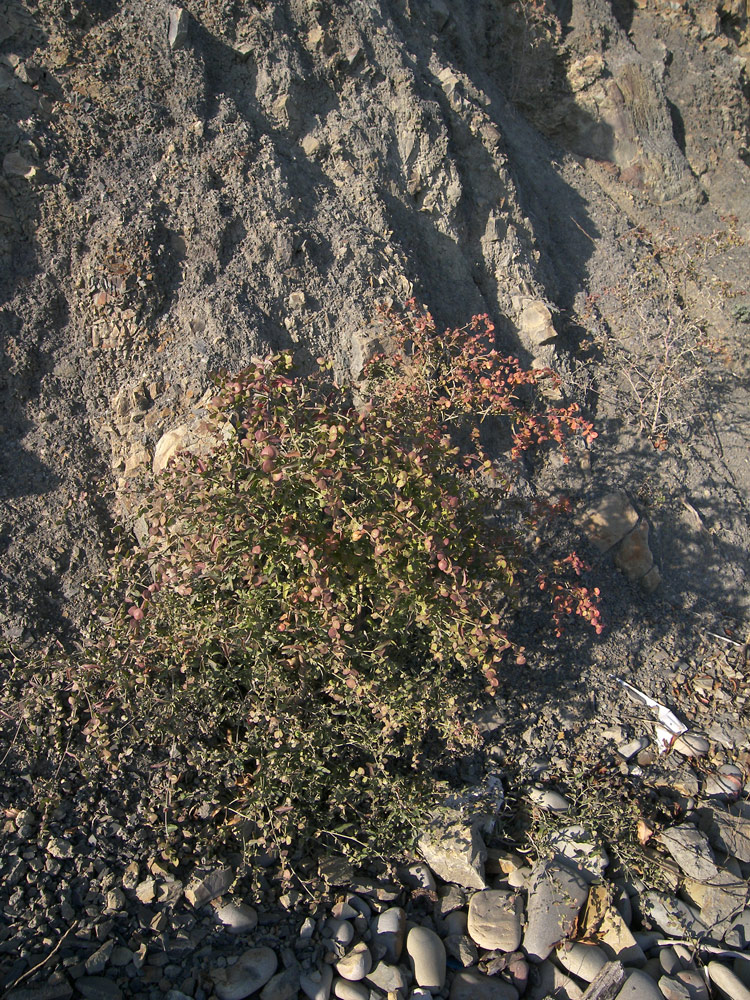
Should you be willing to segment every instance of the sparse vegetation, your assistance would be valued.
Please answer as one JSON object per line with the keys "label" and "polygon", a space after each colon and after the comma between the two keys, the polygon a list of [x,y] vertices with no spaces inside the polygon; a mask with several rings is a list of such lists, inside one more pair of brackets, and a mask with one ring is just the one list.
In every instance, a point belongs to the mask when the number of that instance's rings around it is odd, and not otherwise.
{"label": "sparse vegetation", "polygon": [[[349,850],[406,843],[411,826],[441,792],[434,772],[444,754],[461,754],[476,742],[468,711],[486,689],[493,692],[504,663],[522,656],[509,635],[515,601],[523,588],[548,602],[555,629],[574,612],[602,630],[594,597],[578,580],[584,566],[575,554],[551,554],[543,567],[533,566],[525,551],[527,531],[559,517],[559,508],[539,509],[512,498],[513,481],[499,479],[481,444],[485,424],[504,423],[512,456],[553,444],[563,446],[569,434],[596,435],[574,406],[554,409],[534,401],[533,387],[552,373],[529,372],[494,350],[489,320],[477,316],[467,328],[438,335],[429,314],[386,315],[400,346],[393,357],[378,357],[368,369],[367,400],[356,406],[350,389],[335,382],[325,362],[312,378],[296,378],[289,353],[254,362],[239,375],[222,380],[208,409],[207,424],[221,443],[207,459],[184,454],[151,487],[142,511],[149,537],[143,548],[125,541],[117,548],[103,609],[81,655],[69,664],[67,701],[88,742],[115,768],[125,751],[108,748],[117,730],[120,748],[134,742],[170,772],[163,821],[204,806],[256,843],[288,845],[311,834]],[[512,505],[513,518],[492,517],[490,502]]]}

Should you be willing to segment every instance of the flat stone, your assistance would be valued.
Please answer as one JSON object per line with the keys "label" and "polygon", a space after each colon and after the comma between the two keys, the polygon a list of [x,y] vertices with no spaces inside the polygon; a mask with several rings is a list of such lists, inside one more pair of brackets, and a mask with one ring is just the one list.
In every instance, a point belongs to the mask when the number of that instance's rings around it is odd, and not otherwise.
{"label": "flat stone", "polygon": [[629,760],[636,756],[640,751],[646,749],[649,745],[649,740],[644,737],[640,737],[618,746],[617,751],[625,760]]}
{"label": "flat stone", "polygon": [[[300,970],[296,967],[291,967],[273,975],[260,992],[260,1000],[296,1000],[300,986]],[[315,1000],[327,1000],[327,993],[325,997],[315,998]],[[330,990],[330,981],[332,974],[329,978],[329,992]]]}
{"label": "flat stone", "polygon": [[532,961],[542,962],[559,942],[567,938],[573,928],[580,909],[588,895],[588,884],[580,874],[565,866],[551,861],[544,861],[535,868],[530,882],[527,915],[527,925],[523,940],[524,949]]}
{"label": "flat stone", "polygon": [[485,874],[486,847],[476,826],[467,824],[462,821],[446,822],[437,821],[421,836],[418,846],[427,864],[440,878],[449,883],[456,883],[467,888],[486,889]]}
{"label": "flat stone", "polygon": [[218,921],[232,933],[238,934],[251,932],[257,925],[258,920],[257,913],[253,908],[242,902],[231,901],[221,902],[215,906],[215,915]]}
{"label": "flat stone", "polygon": [[681,938],[697,936],[706,931],[705,926],[682,900],[654,890],[649,890],[641,895],[641,906],[644,916],[653,924],[669,936]]}
{"label": "flat stone", "polygon": [[514,987],[495,976],[486,976],[474,970],[462,970],[455,973],[453,979],[449,996],[451,1000],[518,1000],[518,992]]}
{"label": "flat stone", "polygon": [[114,948],[114,940],[110,940],[106,942],[86,959],[84,966],[87,974],[94,976],[104,971],[108,964]]}
{"label": "flat stone", "polygon": [[378,915],[374,920],[372,925],[373,937],[373,945],[376,951],[383,949],[382,954],[387,962],[394,963],[398,961],[402,953],[405,935],[406,923],[406,912],[400,907],[390,907]]}
{"label": "flat stone", "polygon": [[634,970],[629,973],[628,977],[616,996],[616,1000],[665,1000],[657,984],[653,978],[641,970]]}
{"label": "flat stone", "polygon": [[734,774],[719,771],[708,775],[703,788],[703,796],[708,799],[715,799],[724,802],[735,802],[741,793],[743,785],[742,778]]}
{"label": "flat stone", "polygon": [[526,993],[527,1000],[543,1000],[547,997],[554,997],[558,1000],[581,1000],[583,993],[579,986],[568,976],[554,965],[552,961],[547,960],[535,967],[530,976],[530,985]]}
{"label": "flat stone", "polygon": [[704,924],[712,929],[712,934],[721,938],[728,930],[736,913],[747,905],[749,893],[747,879],[736,876],[726,870],[718,870],[709,882],[699,881],[689,878],[685,880],[684,888],[687,895],[700,909],[700,917]]}
{"label": "flat stone", "polygon": [[606,953],[596,945],[587,945],[571,942],[566,942],[557,948],[556,953],[557,959],[567,972],[571,975],[590,983],[595,979],[608,960]]}
{"label": "flat stone", "polygon": [[368,947],[364,942],[359,942],[336,963],[336,970],[342,978],[352,981],[362,980],[370,971],[372,967],[372,957]]}
{"label": "flat stone", "polygon": [[122,1000],[123,995],[121,990],[114,981],[106,977],[100,976],[83,976],[76,980],[76,988],[81,995],[89,1000]]}
{"label": "flat stone", "polygon": [[671,976],[662,976],[658,982],[659,988],[666,1000],[709,1000],[709,994],[704,980],[701,974],[696,971],[682,970]]}
{"label": "flat stone", "polygon": [[267,947],[250,948],[242,953],[235,964],[227,968],[212,969],[211,975],[217,997],[221,1000],[242,1000],[263,987],[275,973],[278,964],[275,952]]}
{"label": "flat stone", "polygon": [[177,50],[185,48],[188,42],[188,14],[184,9],[175,6],[170,9],[169,14],[168,42],[172,50]]}
{"label": "flat stone", "polygon": [[665,847],[671,856],[685,874],[700,881],[706,881],[713,878],[717,873],[717,867],[707,836],[694,827],[685,824],[667,829],[658,838],[659,842]]}
{"label": "flat stone", "polygon": [[592,544],[601,552],[605,552],[614,547],[628,533],[636,526],[640,517],[625,494],[621,492],[615,492],[605,496],[596,507],[587,513],[584,523],[584,528]]}
{"label": "flat stone", "polygon": [[750,990],[734,972],[725,965],[717,961],[710,961],[706,967],[711,982],[724,994],[732,1000],[750,1000]]}
{"label": "flat stone", "polygon": [[446,953],[445,948],[441,940],[435,932],[425,927],[413,927],[408,933],[406,941],[406,949],[411,960],[415,980],[419,986],[438,991],[442,989],[445,983],[446,973]]}
{"label": "flat stone", "polygon": [[467,928],[469,935],[476,944],[487,950],[496,950],[511,952],[517,949],[521,940],[521,924],[523,912],[522,902],[518,894],[506,891],[488,889],[473,894],[469,903]]}
{"label": "flat stone", "polygon": [[712,845],[744,863],[750,863],[750,819],[715,807],[709,812],[707,821],[701,821],[701,828],[705,829]]}
{"label": "flat stone", "polygon": [[[324,965],[321,969],[314,972],[299,974],[299,985],[302,991],[309,1000],[328,1000],[334,978],[332,968],[328,965]],[[359,983],[350,983],[351,987],[360,987]],[[346,982],[342,978],[337,982]]]}
{"label": "flat stone", "polygon": [[571,804],[570,800],[559,792],[553,789],[547,788],[540,788],[532,786],[527,793],[529,799],[540,808],[553,813],[564,813],[570,810]]}
{"label": "flat stone", "polygon": [[672,750],[677,753],[687,757],[702,757],[707,754],[710,746],[709,740],[701,733],[689,731],[678,736],[671,745]]}

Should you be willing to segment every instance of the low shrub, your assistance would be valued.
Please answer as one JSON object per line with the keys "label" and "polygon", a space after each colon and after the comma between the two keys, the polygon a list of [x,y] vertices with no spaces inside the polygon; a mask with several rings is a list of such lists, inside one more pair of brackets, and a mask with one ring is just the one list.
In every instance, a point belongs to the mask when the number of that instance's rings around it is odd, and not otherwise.
{"label": "low shrub", "polygon": [[[115,716],[156,761],[180,761],[171,767],[170,812],[178,817],[205,806],[256,843],[287,846],[314,835],[349,852],[406,843],[412,827],[440,792],[435,770],[441,761],[471,750],[477,741],[469,710],[496,687],[503,661],[524,660],[508,633],[517,599],[524,586],[549,601],[555,629],[574,611],[602,629],[593,597],[577,579],[584,567],[573,553],[532,566],[524,538],[560,509],[533,507],[514,494],[513,477],[498,474],[482,443],[489,425],[504,426],[516,465],[527,450],[563,444],[569,434],[596,435],[573,407],[549,408],[533,390],[552,373],[525,370],[496,351],[488,318],[476,317],[468,327],[438,334],[430,316],[413,311],[383,315],[398,345],[394,355],[373,360],[358,391],[337,383],[325,362],[310,378],[296,377],[291,354],[256,360],[240,374],[223,379],[207,409],[206,428],[220,443],[207,458],[183,454],[156,479],[142,506],[149,539],[139,548],[125,542],[115,551],[108,597],[76,678],[81,693],[104,681],[108,691],[100,725]],[[499,503],[512,517],[492,516]],[[94,707],[87,731],[95,732]]]}

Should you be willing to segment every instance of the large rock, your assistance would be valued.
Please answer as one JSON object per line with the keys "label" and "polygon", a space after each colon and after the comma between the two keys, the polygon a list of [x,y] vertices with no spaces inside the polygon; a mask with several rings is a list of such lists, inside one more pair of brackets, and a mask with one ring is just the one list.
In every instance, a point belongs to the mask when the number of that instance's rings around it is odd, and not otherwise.
{"label": "large rock", "polygon": [[524,949],[531,960],[541,962],[546,959],[556,945],[568,937],[574,926],[580,910],[588,894],[588,884],[581,874],[562,864],[549,860],[541,863],[534,869],[529,886],[528,903],[528,921],[523,940]]}
{"label": "large rock", "polygon": [[407,935],[406,944],[406,950],[411,960],[415,979],[418,985],[434,991],[441,991],[445,983],[446,973],[446,953],[445,948],[441,940],[435,932],[425,927],[418,926],[411,929]]}
{"label": "large rock", "polygon": [[436,820],[419,840],[419,849],[430,868],[443,880],[450,883],[456,883],[467,888],[482,889],[486,888],[484,865],[486,860],[486,846],[476,826],[457,819],[448,821]]}
{"label": "large rock", "polygon": [[220,1000],[242,1000],[261,989],[273,976],[277,967],[277,958],[275,952],[267,947],[247,949],[238,959],[235,964],[227,968],[213,969],[211,975],[216,995]]}

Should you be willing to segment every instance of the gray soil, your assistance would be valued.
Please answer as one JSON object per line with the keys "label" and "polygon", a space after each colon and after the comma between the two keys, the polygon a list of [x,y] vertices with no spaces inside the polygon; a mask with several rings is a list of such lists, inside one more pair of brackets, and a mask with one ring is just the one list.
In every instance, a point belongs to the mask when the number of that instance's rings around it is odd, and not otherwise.
{"label": "gray soil", "polygon": [[[649,541],[662,581],[653,594],[628,579],[580,533],[577,546],[593,565],[588,583],[600,587],[607,632],[599,639],[575,630],[560,644],[542,636],[532,618],[518,623],[529,665],[501,685],[489,731],[506,768],[522,780],[542,753],[561,782],[574,761],[597,758],[608,724],[642,732],[637,713],[614,680],[622,676],[714,736],[715,759],[747,765],[746,665],[741,647],[748,636],[750,521],[750,300],[750,219],[747,9],[741,0],[549,0],[548,5],[521,0],[245,0],[185,0],[179,36],[169,43],[170,6],[160,0],[0,0],[0,499],[0,629],[16,655],[29,655],[51,639],[72,640],[90,610],[85,585],[103,569],[117,526],[131,527],[124,488],[131,481],[146,483],[156,444],[163,433],[188,418],[217,371],[240,369],[252,356],[292,346],[308,368],[320,354],[332,357],[340,377],[355,378],[378,343],[376,305],[416,296],[442,325],[462,325],[475,313],[490,313],[505,351],[560,371],[566,397],[593,419],[600,437],[566,466],[550,461],[528,468],[529,483],[541,495],[567,493],[579,512],[622,490],[650,526]],[[22,807],[32,780],[8,773],[6,806]],[[546,304],[553,324],[542,337],[528,320],[529,303]]]}

